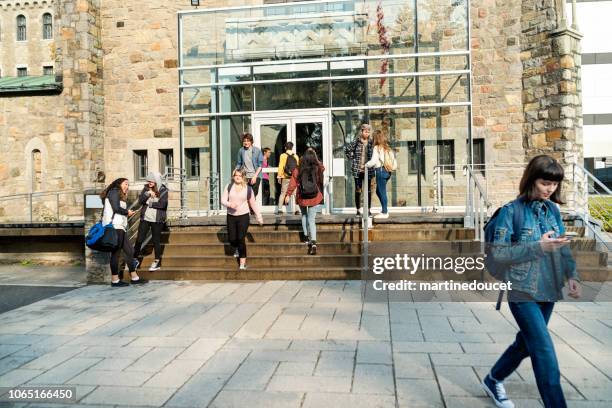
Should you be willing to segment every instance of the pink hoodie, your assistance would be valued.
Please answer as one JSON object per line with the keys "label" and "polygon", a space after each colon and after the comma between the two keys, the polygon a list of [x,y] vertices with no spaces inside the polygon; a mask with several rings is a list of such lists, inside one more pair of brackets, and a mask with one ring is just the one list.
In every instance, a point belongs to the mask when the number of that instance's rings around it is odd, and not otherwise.
{"label": "pink hoodie", "polygon": [[[224,190],[221,201],[221,204],[226,207],[229,215],[238,216],[250,213],[249,206],[255,214],[258,222],[262,223],[263,221],[262,215],[254,194],[250,187],[240,189],[235,185],[233,185],[228,195],[227,186]],[[250,198],[247,199],[249,189],[251,191]],[[231,203],[234,207],[232,209]]]}

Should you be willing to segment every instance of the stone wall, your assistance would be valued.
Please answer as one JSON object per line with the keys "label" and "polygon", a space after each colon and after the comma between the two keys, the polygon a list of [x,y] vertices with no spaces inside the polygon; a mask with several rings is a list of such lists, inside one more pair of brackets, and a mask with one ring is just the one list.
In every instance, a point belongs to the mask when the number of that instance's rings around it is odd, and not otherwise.
{"label": "stone wall", "polygon": [[[566,174],[571,178],[573,164],[583,164],[582,126],[580,33],[566,27],[564,19],[559,16],[558,5],[554,0],[524,0],[524,8],[530,10],[522,15],[522,36],[521,59],[523,64],[524,144],[527,158],[540,154],[549,154],[559,160],[566,170]],[[570,183],[565,182],[565,188],[570,187]]]}

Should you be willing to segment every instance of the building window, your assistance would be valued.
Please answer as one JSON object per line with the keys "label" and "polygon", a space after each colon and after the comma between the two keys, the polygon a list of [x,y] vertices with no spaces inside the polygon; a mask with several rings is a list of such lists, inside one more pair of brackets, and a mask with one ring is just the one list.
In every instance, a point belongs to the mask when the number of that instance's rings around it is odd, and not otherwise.
{"label": "building window", "polygon": [[417,150],[417,145],[416,141],[409,141],[408,144],[409,159],[408,174],[417,174],[418,164],[418,156],[421,155],[420,166],[421,167],[420,172],[423,177],[425,174],[425,143],[421,142],[421,146],[420,150],[421,151]]}
{"label": "building window", "polygon": [[200,174],[200,159],[199,148],[190,148],[185,150],[185,164],[186,174],[188,178],[199,178]]}
{"label": "building window", "polygon": [[26,18],[24,15],[21,15],[17,16],[17,41],[26,41],[27,37],[26,30]]}
{"label": "building window", "polygon": [[147,150],[134,150],[134,168],[135,180],[145,180],[148,170],[148,165]]}
{"label": "building window", "polygon": [[173,149],[163,149],[159,150],[160,158],[159,162],[160,164],[160,173],[165,174],[172,175],[174,166],[173,155]]}
{"label": "building window", "polygon": [[43,75],[53,75],[54,73],[53,66],[43,66]]}
{"label": "building window", "polygon": [[40,150],[36,149],[32,151],[32,191],[40,191],[42,186],[42,159]]}
{"label": "building window", "polygon": [[53,31],[52,16],[50,13],[47,13],[43,14],[43,39],[52,39],[53,37]]}
{"label": "building window", "polygon": [[485,149],[484,138],[478,139],[473,139],[473,159],[474,169],[480,171],[484,176],[485,170]]}
{"label": "building window", "polygon": [[445,170],[454,171],[454,166],[455,162],[454,157],[454,140],[438,140],[437,143],[437,161],[438,165],[445,166]]}
{"label": "building window", "polygon": [[26,77],[28,75],[27,72],[27,68],[25,67],[18,67],[17,70],[17,76],[20,77]]}

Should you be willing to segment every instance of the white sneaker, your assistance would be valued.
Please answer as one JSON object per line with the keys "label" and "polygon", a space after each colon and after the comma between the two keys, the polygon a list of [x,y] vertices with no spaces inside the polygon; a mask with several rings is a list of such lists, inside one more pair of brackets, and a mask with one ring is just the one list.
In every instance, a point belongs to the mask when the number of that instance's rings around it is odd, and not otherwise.
{"label": "white sneaker", "polygon": [[245,270],[247,269],[247,265],[245,264],[240,264],[239,269],[240,270]]}
{"label": "white sneaker", "polygon": [[385,219],[389,218],[389,214],[387,213],[380,213],[376,215],[375,214],[374,218],[379,219]]}
{"label": "white sneaker", "polygon": [[149,269],[150,272],[156,271],[160,269],[160,265],[159,267],[160,261],[158,260],[154,260]]}
{"label": "white sneaker", "polygon": [[239,258],[239,250],[237,249],[236,248],[233,254],[234,259],[235,258]]}

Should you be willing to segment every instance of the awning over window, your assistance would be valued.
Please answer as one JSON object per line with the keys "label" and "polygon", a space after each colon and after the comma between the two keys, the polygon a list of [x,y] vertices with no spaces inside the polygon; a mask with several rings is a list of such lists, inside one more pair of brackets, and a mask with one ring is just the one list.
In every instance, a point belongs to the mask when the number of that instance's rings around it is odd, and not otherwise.
{"label": "awning over window", "polygon": [[56,82],[56,77],[53,75],[47,75],[43,76],[35,76],[13,77],[4,77],[0,78],[0,94],[8,94],[34,92],[46,92],[53,93],[62,91],[63,87],[62,82]]}

